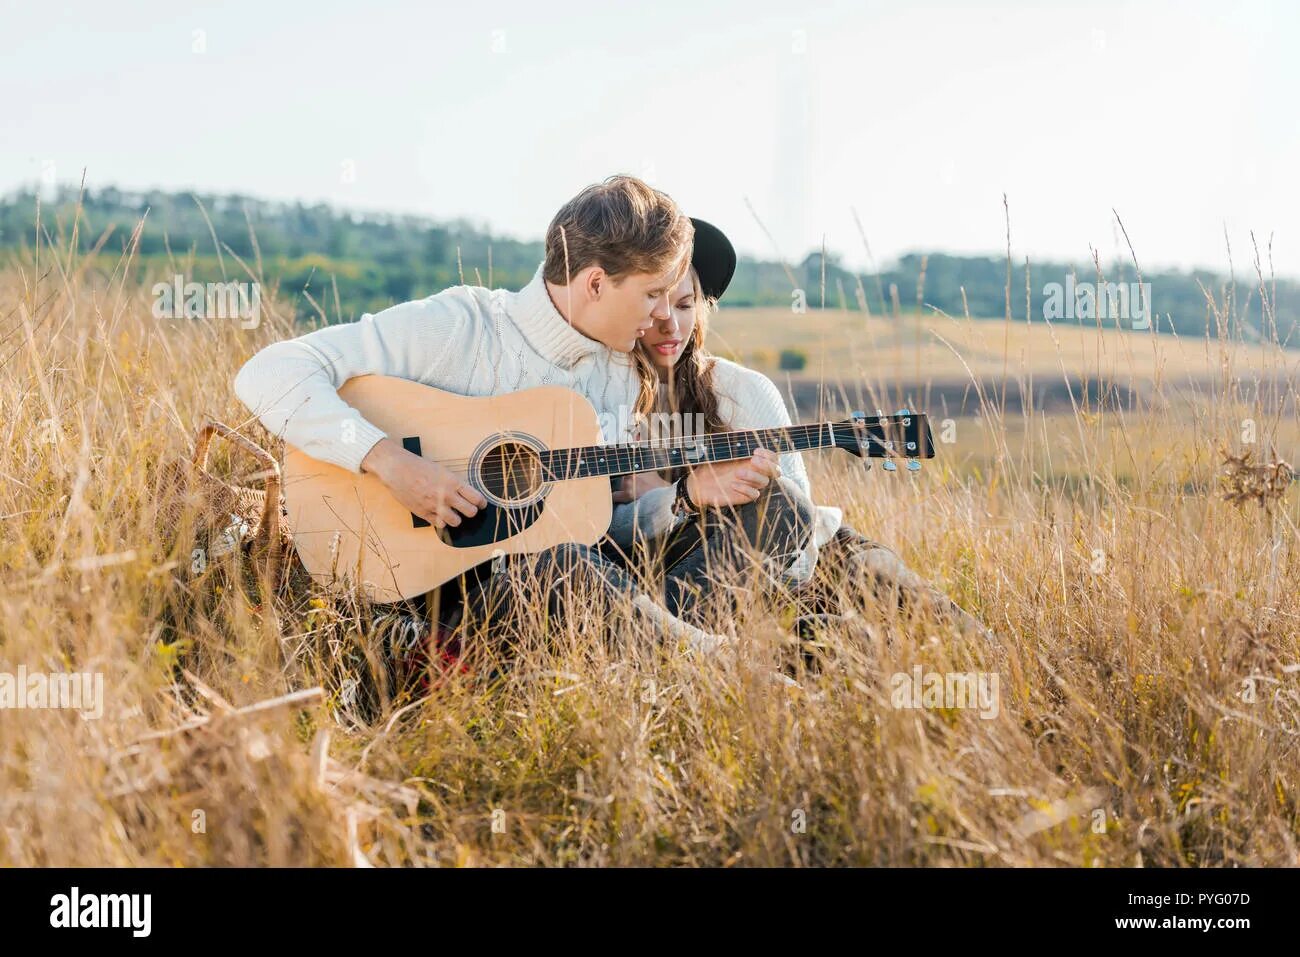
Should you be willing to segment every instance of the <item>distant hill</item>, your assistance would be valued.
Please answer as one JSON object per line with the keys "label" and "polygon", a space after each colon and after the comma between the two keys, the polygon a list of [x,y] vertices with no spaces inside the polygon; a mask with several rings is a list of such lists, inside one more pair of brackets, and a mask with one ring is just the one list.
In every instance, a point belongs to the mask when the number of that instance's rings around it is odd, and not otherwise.
{"label": "distant hill", "polygon": [[[346,213],[326,206],[270,202],[244,196],[125,191],[109,187],[85,192],[78,246],[85,252],[104,240],[104,270],[111,271],[141,218],[146,216],[136,267],[143,280],[184,268],[188,278],[203,282],[222,278],[216,236],[229,278],[246,278],[230,253],[252,264],[260,257],[263,277],[293,301],[300,317],[317,314],[308,296],[322,304],[330,318],[349,319],[403,300],[423,297],[460,282],[517,288],[530,278],[542,255],[542,242],[495,237],[468,223],[411,216]],[[836,255],[812,252],[797,264],[742,259],[725,301],[728,306],[789,306],[803,300],[810,310],[825,307],[865,310],[876,316],[932,310],[978,318],[1002,317],[1006,310],[1007,268],[1005,259],[917,253],[906,255],[875,275],[845,269]],[[1231,302],[1228,334],[1248,341],[1272,335],[1254,272],[1238,274],[1234,290],[1225,276],[1212,273],[1157,272],[1141,276],[1150,285],[1152,320],[1158,329],[1199,336],[1217,326],[1201,285],[1221,304]],[[0,198],[0,257],[31,248],[34,241],[36,195],[28,189]],[[1098,271],[1093,263],[1030,263],[1031,318],[1041,320],[1046,299],[1044,283],[1095,283]],[[1294,346],[1300,339],[1300,283],[1280,279],[1268,288],[1280,339]],[[67,244],[78,191],[66,187],[41,205],[45,230]],[[1013,264],[1010,283],[1012,316],[1024,321],[1026,310],[1025,264]],[[1102,263],[1106,280],[1129,283],[1137,279],[1131,262]],[[1091,318],[1057,314],[1056,322],[1097,322]],[[334,315],[335,286],[341,315]]]}

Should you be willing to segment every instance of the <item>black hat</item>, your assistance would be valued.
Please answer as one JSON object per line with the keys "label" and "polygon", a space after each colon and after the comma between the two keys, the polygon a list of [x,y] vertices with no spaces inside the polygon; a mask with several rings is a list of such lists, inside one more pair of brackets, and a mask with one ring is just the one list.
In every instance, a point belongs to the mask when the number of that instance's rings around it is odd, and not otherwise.
{"label": "black hat", "polygon": [[699,276],[702,293],[707,297],[717,299],[724,293],[734,274],[737,262],[736,252],[727,237],[718,228],[703,220],[692,218],[695,231],[692,264]]}

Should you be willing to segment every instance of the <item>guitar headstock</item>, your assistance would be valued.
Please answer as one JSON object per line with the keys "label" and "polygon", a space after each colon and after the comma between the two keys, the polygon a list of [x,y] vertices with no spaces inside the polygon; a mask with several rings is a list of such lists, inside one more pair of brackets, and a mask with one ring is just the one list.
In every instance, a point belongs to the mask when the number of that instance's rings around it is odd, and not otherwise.
{"label": "guitar headstock", "polygon": [[886,471],[896,471],[898,459],[904,460],[909,471],[918,471],[921,467],[920,459],[934,458],[935,452],[927,415],[902,409],[893,415],[885,415],[880,409],[872,416],[859,411],[853,412],[849,420],[836,425],[836,445],[864,459],[884,458],[882,466]]}

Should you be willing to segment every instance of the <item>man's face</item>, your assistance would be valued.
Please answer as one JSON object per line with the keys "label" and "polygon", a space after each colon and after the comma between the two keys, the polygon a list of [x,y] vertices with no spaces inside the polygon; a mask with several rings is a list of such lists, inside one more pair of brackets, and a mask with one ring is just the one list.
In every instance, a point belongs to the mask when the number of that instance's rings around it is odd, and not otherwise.
{"label": "man's face", "polygon": [[590,279],[588,286],[589,305],[583,318],[582,333],[616,351],[627,353],[635,348],[640,338],[639,334],[652,328],[656,321],[667,319],[670,313],[669,296],[676,284],[676,269],[664,274],[630,273],[615,280],[601,271]]}

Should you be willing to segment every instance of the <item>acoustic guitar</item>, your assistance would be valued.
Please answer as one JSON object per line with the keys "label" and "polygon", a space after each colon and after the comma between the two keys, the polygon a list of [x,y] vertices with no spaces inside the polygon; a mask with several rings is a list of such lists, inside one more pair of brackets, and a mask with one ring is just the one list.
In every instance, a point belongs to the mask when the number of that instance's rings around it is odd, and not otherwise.
{"label": "acoustic guitar", "polygon": [[503,553],[531,553],[565,542],[593,545],[606,533],[612,518],[611,479],[615,476],[748,458],[758,446],[781,452],[838,447],[864,459],[882,458],[885,470],[896,471],[900,461],[913,471],[934,454],[927,416],[903,410],[894,415],[853,413],[848,420],[692,436],[673,442],[604,444],[597,414],[586,398],[562,386],[543,386],[491,397],[464,397],[401,378],[368,374],[348,380],[338,391],[342,399],[409,451],[444,465],[478,490],[489,503],[473,517],[463,517],[460,525],[439,530],[401,505],[375,475],[354,473],[287,446],[284,464],[284,494],[293,541],[304,566],[318,583],[358,586],[375,602],[392,602],[416,597]]}

